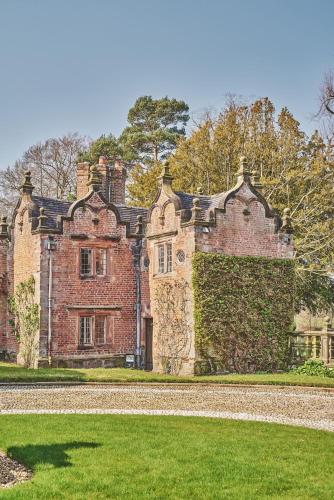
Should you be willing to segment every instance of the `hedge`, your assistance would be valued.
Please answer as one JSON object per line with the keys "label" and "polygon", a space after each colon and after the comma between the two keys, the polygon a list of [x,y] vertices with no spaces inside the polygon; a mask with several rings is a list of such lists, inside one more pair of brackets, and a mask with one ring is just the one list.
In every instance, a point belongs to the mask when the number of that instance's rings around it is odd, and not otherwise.
{"label": "hedge", "polygon": [[208,253],[195,253],[193,259],[193,283],[195,322],[195,336],[197,355],[197,372],[233,371],[237,372],[274,371],[288,368],[290,355],[289,340],[293,328],[295,279],[293,260],[273,259],[258,257],[239,257]]}

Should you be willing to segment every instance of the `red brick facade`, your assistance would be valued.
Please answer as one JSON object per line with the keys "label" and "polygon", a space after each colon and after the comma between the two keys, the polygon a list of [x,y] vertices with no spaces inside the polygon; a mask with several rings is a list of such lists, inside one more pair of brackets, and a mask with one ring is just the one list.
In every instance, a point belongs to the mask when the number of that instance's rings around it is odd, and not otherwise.
{"label": "red brick facade", "polygon": [[[249,175],[244,168],[240,173],[236,187],[228,193],[212,196],[196,196],[172,192],[172,178],[166,170],[162,178],[160,191],[150,211],[124,205],[126,171],[120,161],[111,166],[102,157],[98,165],[90,168],[86,162],[78,165],[77,185],[78,200],[72,204],[33,195],[33,187],[28,173],[14,214],[9,241],[6,225],[2,225],[0,244],[0,352],[12,353],[16,350],[20,353],[8,323],[7,296],[23,281],[32,275],[35,279],[35,301],[40,307],[40,327],[37,341],[35,365],[51,364],[55,366],[107,366],[124,365],[126,355],[136,356],[137,363],[143,366],[145,342],[152,343],[148,337],[152,316],[154,321],[153,348],[153,369],[163,371],[161,326],[157,294],[161,283],[184,284],[186,308],[175,312],[175,316],[187,326],[191,335],[178,355],[183,360],[181,373],[192,373],[196,354],[194,345],[191,288],[192,256],[195,251],[222,252],[232,255],[260,255],[270,257],[292,258],[293,253],[288,216],[283,223],[252,185]],[[151,354],[146,352],[146,361],[149,368]]]}

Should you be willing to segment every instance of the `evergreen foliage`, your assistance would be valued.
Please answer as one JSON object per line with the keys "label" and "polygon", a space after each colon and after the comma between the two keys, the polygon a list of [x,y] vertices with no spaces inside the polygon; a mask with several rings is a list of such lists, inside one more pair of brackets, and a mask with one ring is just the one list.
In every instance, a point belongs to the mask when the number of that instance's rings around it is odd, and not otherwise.
{"label": "evergreen foliage", "polygon": [[235,257],[218,254],[196,253],[193,258],[193,281],[195,316],[195,326],[196,346],[203,360],[197,367],[199,372],[226,370],[239,372],[258,371],[272,371],[288,368],[290,356],[289,338],[292,331],[294,310],[293,306],[295,282],[294,262],[290,260],[272,259],[257,257]]}
{"label": "evergreen foliage", "polygon": [[128,117],[128,125],[121,134],[120,141],[126,152],[129,160],[140,162],[145,164],[158,161],[161,158],[167,157],[170,153],[175,148],[178,138],[185,135],[185,126],[189,119],[188,110],[188,106],[184,101],[180,101],[166,97],[159,99],[154,99],[150,96],[142,96],[137,99],[133,107],[129,110]]}
{"label": "evergreen foliage", "polygon": [[123,151],[121,147],[117,138],[111,134],[107,135],[102,135],[97,139],[91,143],[88,149],[79,154],[78,161],[84,162],[85,161],[91,164],[97,164],[100,156],[105,156],[110,160],[114,160],[118,158],[123,157]]}

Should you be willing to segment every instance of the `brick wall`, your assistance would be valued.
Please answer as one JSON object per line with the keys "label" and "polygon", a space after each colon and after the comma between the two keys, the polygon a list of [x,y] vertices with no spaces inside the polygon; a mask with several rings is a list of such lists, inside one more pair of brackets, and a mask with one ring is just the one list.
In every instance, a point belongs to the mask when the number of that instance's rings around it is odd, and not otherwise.
{"label": "brick wall", "polygon": [[[89,205],[99,210],[98,215],[99,223],[92,222],[92,211],[84,207],[76,208],[72,222],[65,220],[63,224],[63,234],[55,236],[56,247],[53,252],[52,327],[52,356],[55,364],[59,359],[64,364],[74,360],[87,360],[86,367],[98,364],[98,358],[133,353],[135,348],[136,329],[135,314],[135,276],[131,246],[135,241],[126,237],[125,225],[117,225],[115,214],[104,207],[96,193],[89,201]],[[79,348],[79,319],[81,315],[95,316],[100,314],[107,315],[107,341],[105,345]],[[107,249],[107,276],[80,278],[80,248]],[[42,249],[42,274],[48,275],[48,260],[47,251]],[[47,312],[45,298],[48,292],[44,289],[42,294],[44,317]],[[46,335],[47,322],[43,322],[42,334]],[[81,239],[84,233],[86,239]]]}
{"label": "brick wall", "polygon": [[196,245],[196,249],[200,251],[211,252],[221,252],[227,255],[244,256],[260,256],[272,258],[292,258],[294,249],[291,236],[285,236],[279,233],[276,229],[276,225],[275,218],[267,216],[264,205],[257,199],[246,184],[238,191],[237,195],[228,200],[226,204],[225,212],[220,211],[216,211],[216,221],[215,225],[209,228],[209,232],[197,231]]}
{"label": "brick wall", "polygon": [[[31,199],[28,195],[24,195],[21,200],[21,204],[16,215],[15,222],[12,234],[13,236],[13,291],[15,291],[17,285],[33,276],[35,280],[35,302],[40,305],[41,299],[40,292],[41,288],[40,271],[40,260],[41,238],[39,234],[32,234],[31,229],[30,209],[32,208]],[[18,354],[18,363],[24,363],[20,352]],[[39,349],[39,343],[37,334],[36,343],[37,352]],[[38,360],[38,354],[36,354],[36,364]]]}

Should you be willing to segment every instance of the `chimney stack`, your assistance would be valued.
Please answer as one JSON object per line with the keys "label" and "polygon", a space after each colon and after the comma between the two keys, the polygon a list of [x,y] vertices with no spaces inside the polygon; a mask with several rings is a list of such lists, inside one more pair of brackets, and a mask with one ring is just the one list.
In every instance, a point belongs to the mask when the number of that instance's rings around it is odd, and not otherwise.
{"label": "chimney stack", "polygon": [[[100,156],[96,169],[101,179],[101,190],[107,201],[117,204],[125,204],[125,192],[126,170],[121,160],[116,160],[113,166],[108,163],[108,159],[104,156]],[[83,198],[89,192],[90,168],[88,161],[86,162],[77,164],[77,199]]]}

